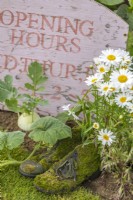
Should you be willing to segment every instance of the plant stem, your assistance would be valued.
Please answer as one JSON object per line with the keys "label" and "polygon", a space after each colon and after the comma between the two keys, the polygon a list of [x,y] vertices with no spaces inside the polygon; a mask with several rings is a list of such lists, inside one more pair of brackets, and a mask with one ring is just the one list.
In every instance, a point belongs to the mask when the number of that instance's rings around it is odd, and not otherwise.
{"label": "plant stem", "polygon": [[39,143],[38,145],[36,145],[31,153],[25,160],[21,161],[13,160],[15,159],[5,161],[5,163],[3,160],[3,163],[0,163],[0,167],[4,167],[10,165],[19,165],[25,161],[28,160],[33,156],[37,149],[39,149],[40,145]]}
{"label": "plant stem", "polygon": [[37,145],[36,145],[31,153],[24,161],[29,160],[40,147],[40,144],[39,144]]}
{"label": "plant stem", "polygon": [[121,121],[117,122],[114,126],[115,127],[121,123]]}
{"label": "plant stem", "polygon": [[0,164],[0,168],[3,167],[7,166],[8,165],[20,165],[23,161],[12,160],[10,161],[5,161],[4,163]]}

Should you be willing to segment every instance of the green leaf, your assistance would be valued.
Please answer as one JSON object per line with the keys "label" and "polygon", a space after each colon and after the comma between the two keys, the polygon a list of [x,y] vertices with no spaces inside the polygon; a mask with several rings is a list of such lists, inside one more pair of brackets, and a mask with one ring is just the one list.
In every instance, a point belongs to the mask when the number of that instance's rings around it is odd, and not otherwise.
{"label": "green leaf", "polygon": [[133,0],[127,0],[129,1],[129,4],[132,8],[133,6]]}
{"label": "green leaf", "polygon": [[29,83],[25,83],[25,87],[30,90],[34,91],[34,86]]}
{"label": "green leaf", "polygon": [[24,139],[25,133],[24,133],[20,131],[16,131],[12,132],[7,132],[7,142],[6,147],[10,150],[11,150],[20,146],[24,141]]}
{"label": "green leaf", "polygon": [[119,7],[116,13],[117,14],[129,24],[129,30],[132,31],[133,29],[133,14],[130,10],[128,6],[125,4],[124,4],[120,6]]}
{"label": "green leaf", "polygon": [[28,74],[29,78],[30,78],[35,86],[38,85],[39,85],[45,82],[47,79],[43,74],[43,72],[41,64],[37,63],[39,62],[34,62],[33,64],[32,62],[28,69]]}
{"label": "green leaf", "polygon": [[128,6],[125,4],[124,4],[120,6],[119,7],[116,13],[117,14],[125,20],[127,20],[128,16],[127,17],[128,10]]}
{"label": "green leaf", "polygon": [[125,2],[123,1],[125,0],[99,0],[99,2],[108,6],[112,6],[117,5]]}
{"label": "green leaf", "polygon": [[9,110],[15,112],[16,113],[20,112],[20,108],[18,104],[18,102],[16,98],[10,98],[12,99],[7,99],[6,98],[5,103]]}
{"label": "green leaf", "polygon": [[4,132],[0,132],[0,150],[3,150],[5,145],[6,139],[6,134]]}
{"label": "green leaf", "polygon": [[48,105],[48,100],[46,100],[40,99],[39,101],[38,99],[38,104],[42,106],[47,105]]}
{"label": "green leaf", "polygon": [[128,37],[127,45],[127,49],[130,53],[131,56],[133,56],[133,31],[131,32],[129,32]]}
{"label": "green leaf", "polygon": [[47,77],[43,76],[44,77],[40,77],[37,83],[39,85],[47,81],[49,79]]}
{"label": "green leaf", "polygon": [[129,11],[127,15],[128,17],[127,22],[129,25],[129,30],[132,31],[133,31],[133,13]]}
{"label": "green leaf", "polygon": [[39,92],[44,91],[45,87],[43,86],[38,88],[35,90]]}
{"label": "green leaf", "polygon": [[56,119],[57,119],[63,122],[64,123],[65,123],[69,120],[73,120],[73,117],[70,115],[68,115],[68,112],[61,112],[63,113],[59,113],[56,117]]}
{"label": "green leaf", "polygon": [[8,76],[5,76],[4,81],[0,80],[0,102],[4,102],[5,100],[6,99],[11,98],[11,97],[15,95],[13,94],[17,92],[16,91],[14,87],[12,85],[12,77],[10,75],[6,75]]}
{"label": "green leaf", "polygon": [[53,117],[49,116],[41,118],[34,123],[33,124],[31,128],[32,132],[29,135],[30,138],[37,142],[42,141],[46,143],[47,144],[54,145],[57,141],[68,137],[72,137],[71,128],[59,120]]}
{"label": "green leaf", "polygon": [[13,81],[13,80],[12,76],[8,75],[7,74],[4,78],[5,83],[10,86],[12,85]]}

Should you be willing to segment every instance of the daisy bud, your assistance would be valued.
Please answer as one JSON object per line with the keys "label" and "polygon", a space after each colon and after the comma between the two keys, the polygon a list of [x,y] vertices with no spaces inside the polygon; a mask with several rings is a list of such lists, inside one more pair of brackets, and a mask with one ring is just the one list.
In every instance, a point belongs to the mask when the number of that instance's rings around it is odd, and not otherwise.
{"label": "daisy bud", "polygon": [[93,128],[95,129],[99,129],[99,123],[95,123],[97,122],[93,123]]}
{"label": "daisy bud", "polygon": [[121,115],[120,114],[119,119],[123,119],[123,115]]}
{"label": "daisy bud", "polygon": [[92,65],[90,65],[89,68],[92,69],[95,67]]}

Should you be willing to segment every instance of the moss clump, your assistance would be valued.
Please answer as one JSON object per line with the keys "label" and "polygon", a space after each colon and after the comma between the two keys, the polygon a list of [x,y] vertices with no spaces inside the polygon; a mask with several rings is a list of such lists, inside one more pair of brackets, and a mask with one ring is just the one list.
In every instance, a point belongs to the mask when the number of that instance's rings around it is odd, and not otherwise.
{"label": "moss clump", "polygon": [[[94,173],[99,169],[100,163],[100,158],[98,154],[97,155],[97,150],[93,144],[90,144],[84,147],[81,145],[76,146],[76,148],[66,156],[58,162],[54,164],[52,168],[51,168],[43,174],[37,176],[34,181],[35,186],[42,191],[46,192],[47,193],[63,193],[68,192],[74,189],[84,181],[87,179]],[[61,180],[59,176],[55,172],[58,167],[62,165],[67,159],[71,157],[71,156],[75,151],[77,155],[77,159],[76,163],[77,167],[75,170],[76,172],[76,182],[73,178],[71,179],[63,179]]]}
{"label": "moss clump", "polygon": [[0,172],[1,198],[3,200],[100,200],[100,198],[96,195],[93,194],[89,191],[83,188],[77,188],[79,189],[75,191],[62,196],[58,195],[47,195],[43,193],[37,191],[33,186],[33,179],[26,178],[22,176],[18,173],[18,167],[14,166],[11,166],[1,171]]}
{"label": "moss clump", "polygon": [[80,131],[75,129],[76,130],[73,130],[72,138],[67,138],[60,141],[57,145],[57,147],[52,149],[50,153],[46,153],[42,159],[40,160],[40,164],[44,167],[44,171],[47,171],[53,164],[61,159],[71,151],[78,145],[81,144],[81,135]]}
{"label": "moss clump", "polygon": [[[18,171],[19,166],[7,166],[7,167],[0,169],[0,185],[1,195],[1,199],[6,200],[53,200],[100,200],[100,198],[96,195],[94,195],[89,191],[83,188],[79,188],[74,192],[69,193],[62,196],[58,195],[47,195],[43,193],[39,192],[34,188],[33,183],[33,179],[31,179],[21,176],[21,175]],[[26,158],[29,154],[30,153],[21,148],[18,148],[13,151],[12,150],[12,154],[13,158],[15,158],[19,160],[22,160]],[[5,159],[6,159],[6,155],[4,151],[0,151],[0,160]]]}

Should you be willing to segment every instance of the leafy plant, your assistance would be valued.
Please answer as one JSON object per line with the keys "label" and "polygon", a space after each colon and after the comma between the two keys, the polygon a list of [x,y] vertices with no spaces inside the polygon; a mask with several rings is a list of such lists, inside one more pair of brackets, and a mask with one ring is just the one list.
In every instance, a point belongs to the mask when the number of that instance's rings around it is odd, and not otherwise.
{"label": "leafy plant", "polygon": [[45,105],[49,102],[46,100],[42,99],[39,97],[37,97],[37,93],[38,91],[42,91],[46,88],[42,85],[47,81],[47,77],[43,74],[42,66],[39,63],[35,62],[33,64],[32,62],[28,68],[28,72],[29,82],[27,83],[25,83],[25,88],[29,90],[27,91],[32,94],[20,94],[18,90],[14,87],[13,86],[13,80],[12,76],[8,75],[4,77],[4,80],[0,80],[0,101],[5,104],[8,108],[10,110],[16,113],[22,113],[22,115],[18,117],[18,126],[25,131],[29,131],[30,129],[30,125],[40,117],[35,113],[35,110],[38,105]]}
{"label": "leafy plant", "polygon": [[[25,83],[25,88],[29,90],[29,93],[31,90],[31,95],[27,94],[20,94],[17,92],[16,91],[17,95],[15,97],[12,95],[13,97],[10,98],[9,94],[4,100],[6,105],[11,111],[16,112],[26,113],[31,114],[29,113],[34,112],[34,110],[40,103],[40,105],[44,105],[48,103],[47,101],[42,99],[38,97],[36,97],[36,92],[41,91],[43,91],[45,88],[41,85],[44,84],[46,82],[47,78],[47,77],[43,75],[43,72],[42,67],[39,63],[35,62],[34,63],[30,63],[32,64],[28,67],[28,72],[27,76],[29,77],[30,81],[30,83]],[[23,102],[21,106],[19,103],[20,99]],[[11,79],[11,76],[10,77]]]}
{"label": "leafy plant", "polygon": [[18,147],[23,143],[24,139],[25,133],[21,132],[22,131],[8,132],[0,132],[0,150],[5,150],[8,157],[8,160],[0,160],[0,167],[4,167],[8,165],[13,165],[17,164],[18,165],[27,160],[29,160],[40,147],[44,147],[51,148],[57,141],[68,137],[72,137],[71,130],[72,129],[59,120],[53,117],[47,116],[48,117],[43,117],[33,123],[31,132],[29,135],[30,138],[36,142],[36,144],[33,150],[30,155],[26,159],[22,161],[18,161],[12,158],[10,154],[13,149]]}

